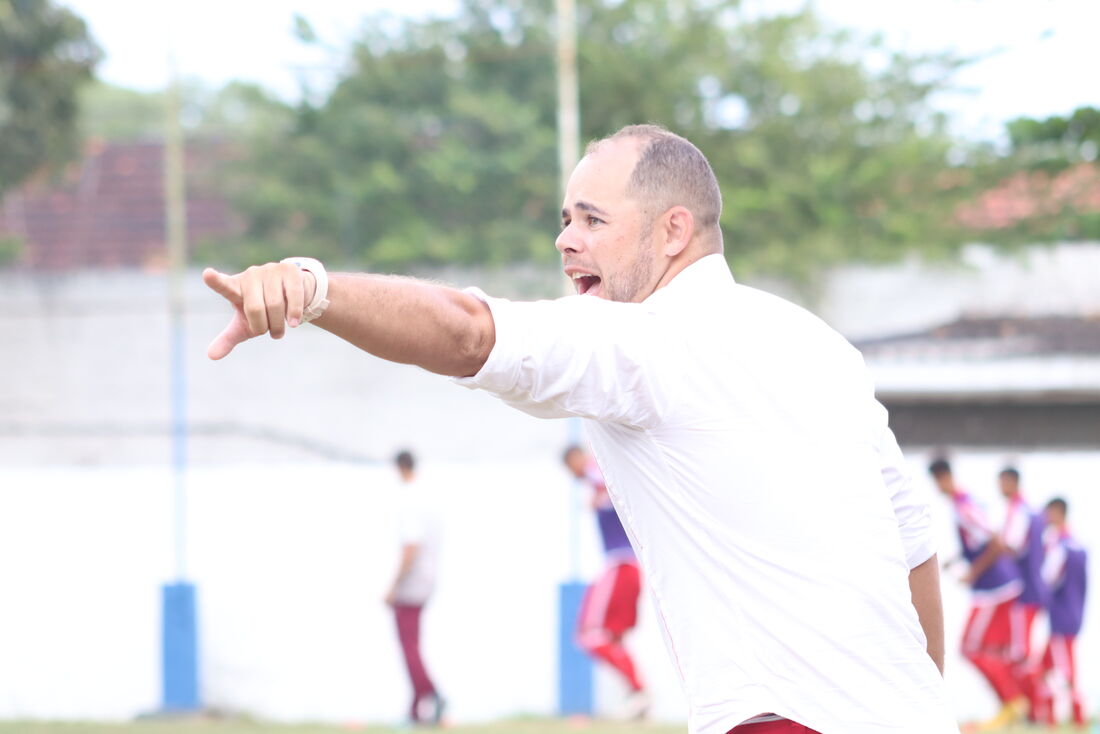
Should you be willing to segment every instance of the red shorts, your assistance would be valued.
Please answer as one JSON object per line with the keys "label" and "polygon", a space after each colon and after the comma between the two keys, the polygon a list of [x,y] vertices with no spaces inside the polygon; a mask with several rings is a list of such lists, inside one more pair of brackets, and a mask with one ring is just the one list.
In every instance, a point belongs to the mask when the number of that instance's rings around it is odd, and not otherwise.
{"label": "red shorts", "polygon": [[1031,631],[1040,608],[1038,604],[1027,604],[1014,602],[1011,608],[1010,613],[1012,636],[1010,647],[1010,656],[1013,661],[1027,663],[1031,656]]}
{"label": "red shorts", "polygon": [[637,603],[640,591],[640,572],[637,563],[632,561],[620,561],[609,566],[595,583],[589,586],[582,601],[578,621],[577,635],[579,644],[585,648],[596,647],[622,635],[635,626],[637,619]]}
{"label": "red shorts", "polygon": [[980,652],[991,652],[1008,653],[1013,642],[1012,608],[1015,600],[1010,600],[999,603],[976,604],[972,606],[969,617],[964,630],[962,647],[964,654],[974,654]]}
{"label": "red shorts", "polygon": [[727,734],[820,734],[814,730],[792,721],[784,719],[782,720],[738,725]]}

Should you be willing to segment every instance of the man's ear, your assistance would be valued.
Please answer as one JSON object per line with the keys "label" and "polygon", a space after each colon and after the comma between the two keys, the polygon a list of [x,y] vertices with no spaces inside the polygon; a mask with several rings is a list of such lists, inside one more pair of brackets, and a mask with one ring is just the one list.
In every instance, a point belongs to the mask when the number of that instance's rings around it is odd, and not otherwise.
{"label": "man's ear", "polygon": [[672,258],[677,256],[689,245],[694,233],[694,218],[690,210],[683,206],[677,205],[666,211],[661,220],[661,234],[663,238],[663,254],[667,257]]}

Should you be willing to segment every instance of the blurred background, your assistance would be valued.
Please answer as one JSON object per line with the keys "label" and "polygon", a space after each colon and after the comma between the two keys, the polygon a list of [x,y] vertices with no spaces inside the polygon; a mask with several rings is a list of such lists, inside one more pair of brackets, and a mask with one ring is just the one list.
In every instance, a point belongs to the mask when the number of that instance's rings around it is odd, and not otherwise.
{"label": "blurred background", "polygon": [[[530,418],[422,371],[386,364],[307,326],[280,343],[252,342],[218,365],[204,351],[229,314],[197,277],[203,265],[231,270],[290,255],[311,255],[333,268],[409,273],[514,298],[556,297],[564,288],[553,246],[560,202],[560,120],[579,125],[580,144],[633,122],[659,122],[694,141],[710,159],[723,188],[726,252],[737,278],[805,304],[862,348],[918,483],[930,456],[948,452],[960,481],[998,517],[997,471],[1015,464],[1031,504],[1067,497],[1071,522],[1086,545],[1100,523],[1100,93],[1095,35],[1100,7],[1087,0],[932,0],[910,5],[853,0],[577,0],[573,61],[560,56],[559,0],[374,1],[0,0],[0,611],[0,719],[121,720],[164,708],[161,585],[196,588],[196,708],[281,721],[399,722],[408,686],[383,596],[397,560],[398,483],[388,460],[399,447],[414,448],[448,518],[439,590],[425,617],[425,653],[459,723],[558,713],[558,584],[592,577],[601,566],[594,525],[558,459],[575,427]],[[944,579],[951,692],[961,720],[990,715],[995,699],[956,650],[969,598],[950,568]],[[633,639],[660,721],[682,722],[685,706],[647,603]],[[1100,612],[1091,604],[1078,647],[1080,675],[1090,701],[1100,701]],[[945,560],[958,554],[948,505],[935,498]],[[621,691],[597,673],[593,712],[606,712]],[[575,117],[559,91],[562,68],[578,77]]]}

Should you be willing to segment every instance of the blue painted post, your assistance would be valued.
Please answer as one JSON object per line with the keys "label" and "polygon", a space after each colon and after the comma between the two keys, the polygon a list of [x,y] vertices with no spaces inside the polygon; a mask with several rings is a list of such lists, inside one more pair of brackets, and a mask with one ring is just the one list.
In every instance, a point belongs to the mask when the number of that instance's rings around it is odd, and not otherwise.
{"label": "blue painted post", "polygon": [[174,565],[175,581],[162,587],[162,712],[171,713],[199,710],[198,629],[195,587],[186,581],[187,504],[186,500],[187,456],[187,389],[184,284],[186,256],[186,195],[183,138],[179,120],[179,85],[173,68],[172,82],[167,95],[164,166],[165,234],[170,264],[169,281],[169,299],[171,366],[171,385]]}
{"label": "blue painted post", "polygon": [[[593,711],[593,671],[592,660],[576,645],[576,629],[584,594],[587,587],[580,579],[580,505],[578,493],[580,481],[572,481],[567,495],[569,504],[568,522],[569,580],[559,586],[559,715],[591,715]],[[566,420],[568,444],[581,444],[582,436],[580,420],[574,417]]]}
{"label": "blue painted post", "polygon": [[195,586],[184,581],[162,586],[162,713],[195,711],[199,709],[198,656],[198,630]]}
{"label": "blue painted post", "polygon": [[559,715],[591,715],[593,708],[593,668],[591,660],[576,644],[576,628],[582,600],[587,587],[584,583],[573,581],[559,585]]}

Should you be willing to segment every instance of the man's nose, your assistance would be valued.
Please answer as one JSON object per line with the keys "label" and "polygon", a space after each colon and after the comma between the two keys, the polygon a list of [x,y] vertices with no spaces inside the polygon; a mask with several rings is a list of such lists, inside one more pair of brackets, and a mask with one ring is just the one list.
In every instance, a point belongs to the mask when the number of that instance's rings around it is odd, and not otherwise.
{"label": "man's nose", "polygon": [[555,246],[559,253],[565,254],[567,252],[576,252],[580,250],[581,246],[579,241],[575,234],[572,223],[561,230],[555,242]]}

